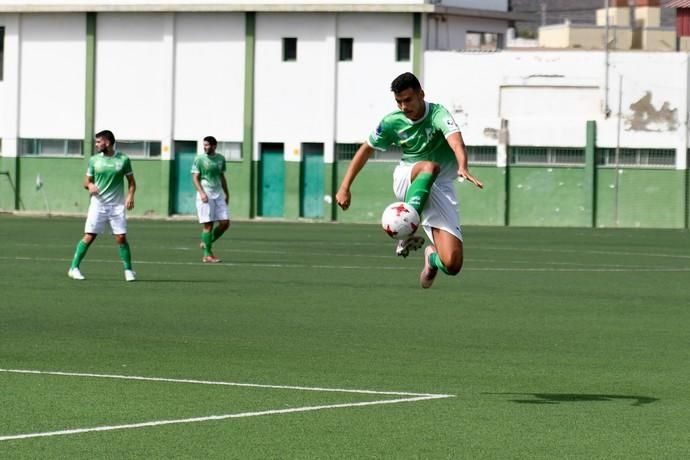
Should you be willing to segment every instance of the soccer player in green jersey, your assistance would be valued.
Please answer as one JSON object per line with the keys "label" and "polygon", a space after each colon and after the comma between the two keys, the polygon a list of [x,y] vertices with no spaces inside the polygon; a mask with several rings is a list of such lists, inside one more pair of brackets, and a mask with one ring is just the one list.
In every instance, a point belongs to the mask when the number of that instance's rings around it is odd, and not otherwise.
{"label": "soccer player in green jersey", "polygon": [[[222,261],[213,255],[212,248],[213,243],[222,236],[229,227],[230,223],[228,204],[229,197],[227,183],[225,176],[226,167],[225,158],[221,155],[216,153],[217,141],[213,136],[206,136],[203,141],[204,153],[196,156],[191,169],[193,183],[197,193],[196,204],[199,222],[203,226],[200,245],[204,252],[201,262],[208,263],[217,263]],[[219,223],[214,229],[214,222]]]}
{"label": "soccer player in green jersey", "polygon": [[[108,223],[119,247],[119,254],[124,266],[125,281],[136,281],[136,273],[132,270],[131,255],[129,244],[126,237],[127,230],[126,211],[133,209],[136,185],[130,160],[126,155],[114,149],[115,139],[113,133],[107,129],[95,134],[95,146],[98,153],[90,158],[83,187],[88,190],[91,196],[83,237],[78,244],[68,274],[70,278],[77,280],[85,279],[79,267],[88,249],[98,235],[104,232],[106,223]],[[124,191],[124,181],[125,177],[128,184],[126,197]]]}
{"label": "soccer player in green jersey", "polygon": [[[399,110],[386,115],[352,159],[336,195],[336,201],[343,210],[347,210],[352,202],[350,188],[355,178],[375,150],[385,150],[393,144],[402,148],[402,158],[393,175],[393,188],[396,198],[413,206],[421,216],[421,224],[431,242],[424,250],[424,267],[420,275],[421,288],[430,288],[439,270],[449,275],[459,274],[463,264],[463,241],[454,186],[456,178],[468,181],[481,188],[483,184],[469,173],[465,146],[460,131],[448,110],[441,105],[427,102],[419,81],[412,73],[407,72],[394,79],[391,88]],[[395,252],[399,255],[406,257],[410,250],[420,248],[424,242],[423,237],[413,236],[399,242]]]}

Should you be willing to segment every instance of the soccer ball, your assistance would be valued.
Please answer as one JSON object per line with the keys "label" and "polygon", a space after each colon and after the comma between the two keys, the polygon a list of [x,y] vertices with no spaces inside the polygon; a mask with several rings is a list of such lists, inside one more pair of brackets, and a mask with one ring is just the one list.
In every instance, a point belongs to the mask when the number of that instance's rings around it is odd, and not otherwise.
{"label": "soccer ball", "polygon": [[410,204],[403,202],[396,202],[387,206],[383,212],[381,220],[381,224],[384,231],[393,239],[404,239],[414,234],[420,224],[420,217],[416,210]]}

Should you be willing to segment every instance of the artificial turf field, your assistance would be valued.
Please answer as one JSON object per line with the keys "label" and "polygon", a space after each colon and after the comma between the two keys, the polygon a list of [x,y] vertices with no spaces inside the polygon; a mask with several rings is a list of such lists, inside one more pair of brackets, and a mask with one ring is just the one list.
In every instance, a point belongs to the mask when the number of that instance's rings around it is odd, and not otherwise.
{"label": "artificial turf field", "polygon": [[129,458],[344,459],[615,458],[681,459],[690,457],[690,233],[678,230],[465,228],[466,254],[464,272],[454,279],[441,274],[430,291],[418,288],[421,250],[404,260],[392,255],[392,242],[374,225],[236,222],[214,249],[225,263],[207,266],[200,262],[199,227],[195,222],[130,220],[129,235],[138,282],[125,283],[114,240],[105,234],[95,241],[81,267],[88,280],[72,281],[65,274],[84,223],[82,218],[38,218],[0,214],[0,458]]}

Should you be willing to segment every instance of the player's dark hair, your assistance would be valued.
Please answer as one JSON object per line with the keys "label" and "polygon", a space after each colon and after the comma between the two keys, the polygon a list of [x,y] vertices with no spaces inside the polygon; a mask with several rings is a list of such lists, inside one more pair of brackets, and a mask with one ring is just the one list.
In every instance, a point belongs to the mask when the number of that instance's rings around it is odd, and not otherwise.
{"label": "player's dark hair", "polygon": [[217,145],[217,141],[215,137],[213,136],[208,136],[204,137],[203,141],[215,146]]}
{"label": "player's dark hair", "polygon": [[407,89],[412,89],[417,92],[421,90],[421,85],[419,81],[415,75],[409,72],[407,72],[400,75],[393,80],[391,84],[391,91],[395,93],[399,93]]}
{"label": "player's dark hair", "polygon": [[113,133],[109,130],[103,130],[97,133],[96,133],[94,137],[97,138],[103,138],[109,141],[112,146],[115,142],[115,138]]}

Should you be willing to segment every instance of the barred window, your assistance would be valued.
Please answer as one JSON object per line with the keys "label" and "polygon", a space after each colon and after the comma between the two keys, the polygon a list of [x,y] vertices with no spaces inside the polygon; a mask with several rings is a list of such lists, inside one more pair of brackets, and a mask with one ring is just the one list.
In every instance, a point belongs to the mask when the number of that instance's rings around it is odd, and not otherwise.
{"label": "barred window", "polygon": [[474,164],[488,164],[495,165],[497,160],[497,150],[496,146],[466,146],[466,150],[469,163]]}
{"label": "barred window", "polygon": [[[391,146],[385,151],[375,150],[373,154],[370,158],[370,161],[391,162],[399,162],[403,153],[400,148],[396,146]],[[360,143],[336,143],[334,155],[336,161],[342,161],[351,160],[354,156],[356,152],[361,145]]]}
{"label": "barred window", "polygon": [[121,151],[128,156],[131,157],[156,158],[161,156],[161,141],[133,140],[116,140],[115,150]]}
{"label": "barred window", "polygon": [[572,148],[511,146],[509,149],[510,163],[516,165],[575,166],[583,166],[585,163],[585,152],[583,148]]}
{"label": "barred window", "polygon": [[218,141],[216,152],[222,154],[227,161],[242,161],[242,142],[222,141]]}
{"label": "barred window", "polygon": [[79,139],[52,139],[30,138],[23,138],[19,140],[19,155],[30,156],[34,155],[47,156],[81,156],[83,149],[83,141]]}
{"label": "barred window", "polygon": [[628,167],[671,168],[675,166],[675,149],[656,149],[634,148],[597,148],[597,164],[601,166],[616,167]]}

